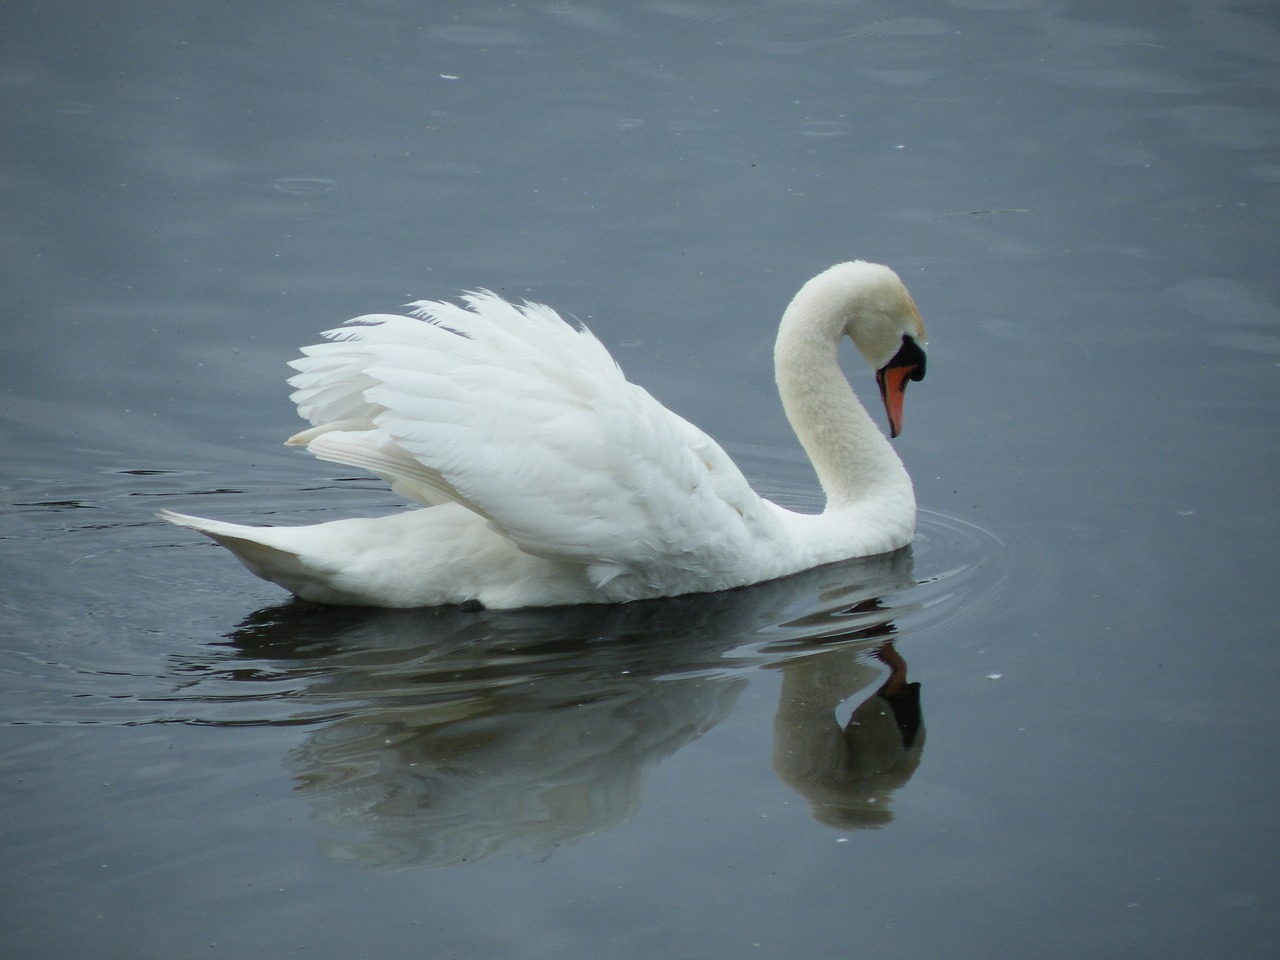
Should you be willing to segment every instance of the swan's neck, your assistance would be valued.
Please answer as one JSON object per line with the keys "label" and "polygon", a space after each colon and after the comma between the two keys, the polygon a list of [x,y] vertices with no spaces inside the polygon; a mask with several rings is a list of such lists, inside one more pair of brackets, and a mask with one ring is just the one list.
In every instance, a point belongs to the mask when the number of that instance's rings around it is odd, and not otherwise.
{"label": "swan's neck", "polygon": [[849,508],[877,496],[911,490],[911,481],[899,457],[855,395],[838,364],[838,348],[845,331],[846,315],[799,295],[784,314],[775,347],[775,373],[784,411],[815,469],[827,499],[827,512]]}

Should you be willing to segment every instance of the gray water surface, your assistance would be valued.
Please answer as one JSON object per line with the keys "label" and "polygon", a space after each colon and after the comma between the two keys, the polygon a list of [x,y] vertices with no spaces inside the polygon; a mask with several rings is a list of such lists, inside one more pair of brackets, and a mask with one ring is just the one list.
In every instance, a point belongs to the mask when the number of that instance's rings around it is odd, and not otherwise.
{"label": "gray water surface", "polygon": [[[1277,936],[1277,580],[1280,320],[1275,241],[1280,183],[1280,17],[1272,5],[961,0],[927,2],[194,4],[158,3],[0,7],[0,395],[4,449],[0,465],[0,952],[11,957],[655,958],[1272,956]],[[720,440],[763,493],[789,506],[818,510],[821,495],[775,399],[770,362],[776,318],[801,282],[833,262],[858,257],[891,263],[912,289],[931,333],[929,378],[911,388],[900,449],[923,509],[912,549],[727,594],[610,608],[504,613],[338,611],[290,601],[212,545],[154,519],[163,507],[249,522],[310,522],[400,509],[379,483],[279,446],[299,425],[283,381],[297,348],[349,317],[477,287],[548,303],[591,326],[634,380]],[[871,376],[851,357],[854,386],[874,398]]]}

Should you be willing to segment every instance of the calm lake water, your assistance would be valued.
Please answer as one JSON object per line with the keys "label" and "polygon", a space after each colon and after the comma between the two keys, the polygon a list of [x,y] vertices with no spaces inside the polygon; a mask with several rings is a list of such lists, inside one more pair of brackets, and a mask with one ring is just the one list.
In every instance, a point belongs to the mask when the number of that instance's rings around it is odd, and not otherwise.
{"label": "calm lake water", "polygon": [[[1272,957],[1279,931],[1276,613],[1280,438],[1280,14],[1274,5],[1213,2],[1099,4],[1033,0],[798,2],[195,4],[9,4],[0,9],[0,324],[0,494],[0,952],[9,957],[613,958]],[[772,391],[771,343],[779,312],[805,278],[854,256],[893,264],[913,290],[931,332],[930,376],[911,390],[900,445],[923,510],[912,550],[728,594],[612,608],[482,614],[332,610],[289,601],[213,545],[154,519],[162,507],[251,522],[315,521],[398,509],[379,483],[280,447],[298,425],[283,379],[298,347],[347,317],[479,286],[548,303],[589,323],[635,381],[720,439],[766,496],[816,509],[820,494]],[[848,369],[865,397],[872,379],[856,361]]]}

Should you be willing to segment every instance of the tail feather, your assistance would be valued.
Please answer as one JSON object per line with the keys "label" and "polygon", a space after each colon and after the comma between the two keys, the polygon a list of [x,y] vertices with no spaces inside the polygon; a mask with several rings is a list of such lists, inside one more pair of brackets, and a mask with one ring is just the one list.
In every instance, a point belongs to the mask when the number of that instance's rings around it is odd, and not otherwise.
{"label": "tail feather", "polygon": [[295,593],[316,579],[314,565],[307,563],[296,551],[264,542],[269,539],[278,539],[277,527],[256,527],[213,520],[163,510],[157,515],[170,523],[199,532],[231,551],[248,570],[260,578],[278,584]]}

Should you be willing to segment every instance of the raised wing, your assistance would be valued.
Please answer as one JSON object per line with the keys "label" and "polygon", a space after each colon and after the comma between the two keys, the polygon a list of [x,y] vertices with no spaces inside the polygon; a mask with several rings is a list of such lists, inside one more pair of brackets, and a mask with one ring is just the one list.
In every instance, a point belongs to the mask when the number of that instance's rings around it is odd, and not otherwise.
{"label": "raised wing", "polygon": [[395,490],[427,504],[456,500],[489,520],[496,529],[529,554],[583,564],[601,587],[618,578],[638,578],[660,591],[669,578],[684,592],[695,582],[703,589],[716,589],[725,573],[742,561],[776,518],[772,508],[754,494],[738,469],[715,442],[626,379],[606,350],[589,331],[566,324],[553,310],[537,304],[511,305],[490,292],[467,294],[464,306],[425,301],[413,304],[413,316],[365,316],[325,334],[331,341],[305,349],[291,380],[300,414],[316,426],[292,439],[324,459],[363,467],[386,478]]}

